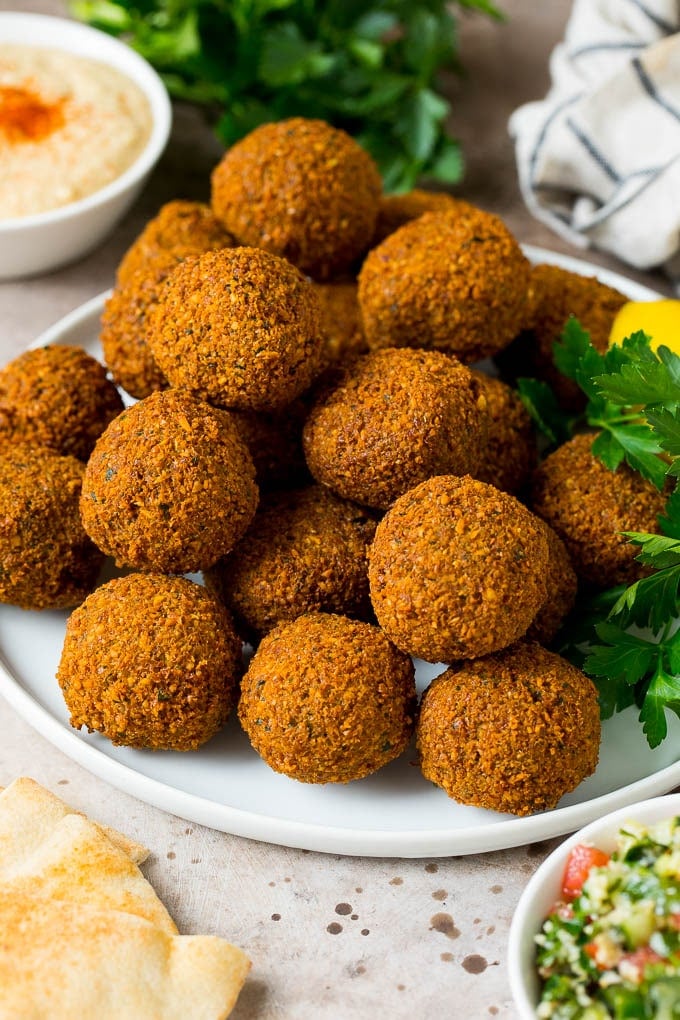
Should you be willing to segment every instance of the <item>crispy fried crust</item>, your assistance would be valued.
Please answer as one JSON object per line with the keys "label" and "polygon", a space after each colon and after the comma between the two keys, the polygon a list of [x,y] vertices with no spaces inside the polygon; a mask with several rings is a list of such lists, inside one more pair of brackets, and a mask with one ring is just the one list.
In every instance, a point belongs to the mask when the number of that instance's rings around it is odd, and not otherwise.
{"label": "crispy fried crust", "polygon": [[628,298],[619,291],[600,282],[594,277],[585,277],[557,266],[539,264],[531,268],[525,323],[521,332],[513,343],[503,352],[499,361],[503,374],[511,379],[520,376],[534,376],[549,383],[554,390],[562,406],[569,410],[580,410],[584,404],[585,398],[576,383],[561,374],[554,364],[553,345],[559,338],[570,316],[574,315],[590,334],[593,345],[600,353],[607,350],[611,328],[617,313]]}
{"label": "crispy fried crust", "polygon": [[64,457],[42,449],[25,446],[13,446],[0,449],[0,601],[17,605],[27,609],[47,609],[71,607],[79,604],[94,587],[104,558],[85,533],[78,509],[84,469],[83,464],[73,457]]}
{"label": "crispy fried crust", "polygon": [[454,354],[467,364],[493,354],[510,344],[524,321],[530,267],[517,242],[499,218],[478,209],[467,215],[440,212],[428,213],[404,225],[369,253],[359,275],[359,298],[367,342],[371,349],[386,347],[419,347],[439,349]]}
{"label": "crispy fried crust", "polygon": [[548,594],[546,600],[528,630],[526,638],[548,646],[555,637],[566,617],[574,607],[578,588],[578,579],[565,544],[551,527],[546,525],[546,535],[549,555],[546,582]]}
{"label": "crispy fried crust", "polygon": [[395,648],[378,627],[341,616],[313,612],[276,628],[263,639],[240,686],[239,718],[254,747],[271,768],[305,783],[347,782],[371,774],[395,758],[405,749],[413,732],[416,702],[414,671],[410,658]]}
{"label": "crispy fried crust", "polygon": [[433,477],[400,497],[380,522],[368,557],[371,598],[378,622],[398,648],[431,662],[480,657],[503,648],[523,636],[546,599],[548,548],[543,524],[512,496],[469,477],[448,476]]}
{"label": "crispy fried crust", "polygon": [[526,485],[537,462],[538,457],[535,433],[531,419],[518,393],[500,380],[473,369],[472,374],[484,398],[486,408],[487,426],[480,456],[472,472],[475,477],[513,494],[521,492]]}
{"label": "crispy fried crust", "polygon": [[623,464],[613,473],[591,451],[594,434],[583,434],[574,437],[547,457],[535,472],[532,485],[531,501],[534,511],[552,527],[564,543],[579,579],[599,588],[631,583],[645,574],[646,569],[634,559],[638,551],[621,533],[626,531],[659,532],[658,516],[664,511],[666,496],[640,475]]}
{"label": "crispy fried crust", "polygon": [[276,625],[312,611],[339,613],[365,620],[372,617],[367,574],[367,547],[374,535],[375,521],[368,511],[336,496],[320,486],[311,486],[302,490],[274,494],[263,500],[245,536],[230,555],[217,563],[207,574],[207,579],[250,632],[260,635],[267,633]]}
{"label": "crispy fried crust", "polygon": [[532,642],[520,642],[500,652],[471,662],[462,662],[453,666],[432,682],[422,697],[416,738],[423,774],[458,802],[521,816],[553,808],[563,796],[594,771],[597,764],[600,739],[600,719],[596,688],[591,680],[564,659]]}
{"label": "crispy fried crust", "polygon": [[428,212],[437,212],[454,213],[460,215],[469,215],[475,211],[472,205],[445,192],[431,192],[414,188],[411,192],[381,196],[378,215],[372,247],[376,246],[402,226]]}
{"label": "crispy fried crust", "polygon": [[101,322],[100,340],[105,362],[117,384],[121,386],[133,397],[141,399],[158,390],[167,388],[168,382],[158,367],[146,342],[147,319],[157,305],[162,286],[171,270],[167,265],[150,270],[145,267],[125,275],[124,282],[119,282],[104,305]]}
{"label": "crispy fried crust", "polygon": [[212,174],[212,207],[216,216],[241,244],[265,249],[288,260],[313,278],[323,280],[342,274],[372,243],[382,185],[377,167],[369,155],[345,132],[319,120],[292,118],[262,125],[228,150]]}
{"label": "crispy fried crust", "polygon": [[100,439],[86,467],[81,500],[81,514],[85,528],[97,546],[122,565],[170,573],[184,573],[204,569],[231,550],[244,533],[254,515],[258,499],[252,459],[229,413],[212,407],[180,391],[168,390],[156,393],[134,405],[117,418]]}
{"label": "crispy fried crust", "polygon": [[168,272],[187,257],[199,255],[206,251],[234,246],[234,240],[215,217],[208,205],[196,201],[176,200],[163,205],[156,216],[149,221],[123,257],[117,271],[117,282],[124,286],[131,276],[141,270],[151,276],[160,271]]}
{"label": "crispy fried crust", "polygon": [[372,507],[386,508],[399,496],[431,475],[450,473],[463,474],[473,471],[482,447],[486,422],[484,401],[468,369],[455,359],[440,352],[409,349],[389,349],[365,355],[331,376],[312,407],[303,431],[303,446],[310,471],[317,480],[344,497]]}
{"label": "crispy fried crust", "polygon": [[155,360],[171,384],[219,406],[250,410],[274,411],[286,406],[308,388],[322,366],[323,339],[319,309],[311,284],[287,261],[251,247],[214,251],[183,262],[169,276],[154,310],[147,318],[146,340]]}
{"label": "crispy fried crust", "polygon": [[87,459],[98,437],[123,408],[123,402],[115,386],[107,377],[105,368],[81,348],[67,345],[52,345],[26,351],[0,370],[0,439],[44,447],[65,456],[74,456],[83,461]]}
{"label": "crispy fried crust", "polygon": [[74,726],[102,733],[116,745],[188,751],[199,747],[223,726],[235,702],[241,658],[241,643],[227,612],[214,595],[185,578],[146,574],[134,574],[102,584],[69,618],[57,676]]}

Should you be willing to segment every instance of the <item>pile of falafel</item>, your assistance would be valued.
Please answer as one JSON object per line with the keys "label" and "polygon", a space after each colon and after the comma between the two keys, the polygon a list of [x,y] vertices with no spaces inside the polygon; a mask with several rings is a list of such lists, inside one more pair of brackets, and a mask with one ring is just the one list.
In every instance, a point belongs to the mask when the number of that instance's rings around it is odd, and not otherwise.
{"label": "pile of falafel", "polygon": [[[624,465],[610,472],[589,451],[595,434],[581,434],[540,462],[532,423],[511,381],[520,374],[548,379],[567,408],[578,406],[579,396],[553,367],[551,346],[572,313],[604,350],[615,313],[627,298],[612,288],[553,266],[532,266],[501,219],[450,195],[422,192],[384,197],[376,165],[351,137],[321,121],[294,119],[261,126],[229,150],[213,172],[211,205],[178,200],[163,207],[125,254],[101,321],[105,368],[77,347],[55,346],[29,351],[0,371],[0,600],[29,609],[72,608],[57,676],[74,726],[103,733],[115,744],[174,750],[198,749],[222,727],[234,707],[254,748],[271,768],[306,783],[343,783],[369,775],[404,752],[415,733],[422,774],[459,802],[519,815],[550,809],[596,768],[601,732],[597,693],[591,680],[549,648],[581,587],[602,588],[635,579],[642,570],[621,531],[656,531],[664,496]],[[445,665],[417,703],[413,657]],[[124,575],[99,584],[103,558],[111,556]],[[255,650],[244,672],[243,640]],[[124,408],[119,389],[137,401]]]}

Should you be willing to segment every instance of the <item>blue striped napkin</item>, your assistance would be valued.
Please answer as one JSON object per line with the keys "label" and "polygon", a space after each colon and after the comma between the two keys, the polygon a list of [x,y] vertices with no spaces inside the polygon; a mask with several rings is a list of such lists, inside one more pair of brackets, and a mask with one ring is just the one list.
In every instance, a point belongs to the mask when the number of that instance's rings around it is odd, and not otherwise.
{"label": "blue striped napkin", "polygon": [[563,41],[555,49],[550,59],[551,88],[544,100],[523,105],[513,113],[508,126],[515,143],[520,185],[525,202],[533,214],[571,242],[583,248],[593,246],[613,253],[631,265],[644,269],[662,265],[680,285],[680,4],[675,0],[575,0]]}

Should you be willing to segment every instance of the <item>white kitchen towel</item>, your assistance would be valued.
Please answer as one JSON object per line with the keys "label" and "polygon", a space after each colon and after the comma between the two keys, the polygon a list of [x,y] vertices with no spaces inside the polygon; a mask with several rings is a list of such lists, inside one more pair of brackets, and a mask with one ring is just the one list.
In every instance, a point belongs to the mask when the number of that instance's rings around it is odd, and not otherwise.
{"label": "white kitchen towel", "polygon": [[638,269],[662,265],[680,285],[680,0],[575,0],[564,38],[550,57],[551,89],[543,101],[526,104],[514,112],[508,125],[515,142],[520,185],[526,203],[533,214],[575,245],[605,249]]}

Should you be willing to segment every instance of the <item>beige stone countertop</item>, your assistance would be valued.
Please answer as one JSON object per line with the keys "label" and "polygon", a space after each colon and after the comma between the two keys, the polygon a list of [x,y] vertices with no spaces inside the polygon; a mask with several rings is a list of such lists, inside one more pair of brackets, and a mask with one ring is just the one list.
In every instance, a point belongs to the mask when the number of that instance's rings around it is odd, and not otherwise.
{"label": "beige stone countertop", "polygon": [[[557,840],[491,853],[440,859],[375,859],[322,854],[251,841],[206,828],[152,807],[92,776],[38,735],[0,698],[0,786],[20,775],[31,775],[75,807],[145,843],[153,853],[144,870],[184,933],[216,933],[245,948],[254,967],[233,1014],[235,1020],[413,1020],[433,1016],[463,1018],[514,1017],[506,971],[506,943],[513,910],[529,877]],[[463,17],[460,46],[468,77],[450,82],[454,129],[464,144],[468,176],[456,193],[502,216],[521,241],[582,256],[528,215],[519,195],[512,149],[506,128],[508,115],[520,102],[541,97],[546,92],[548,54],[562,34],[570,4],[564,0],[539,5],[531,0],[503,0],[509,20],[499,25],[477,17]],[[171,143],[140,200],[106,244],[82,261],[43,278],[0,284],[0,364],[11,359],[61,316],[112,284],[115,266],[129,243],[162,203],[174,197],[206,198],[209,172],[222,151],[197,111],[177,106]],[[606,255],[588,253],[591,260],[668,292],[660,274],[634,273]],[[8,3],[0,1],[0,9],[62,14],[66,6],[58,0]]]}

